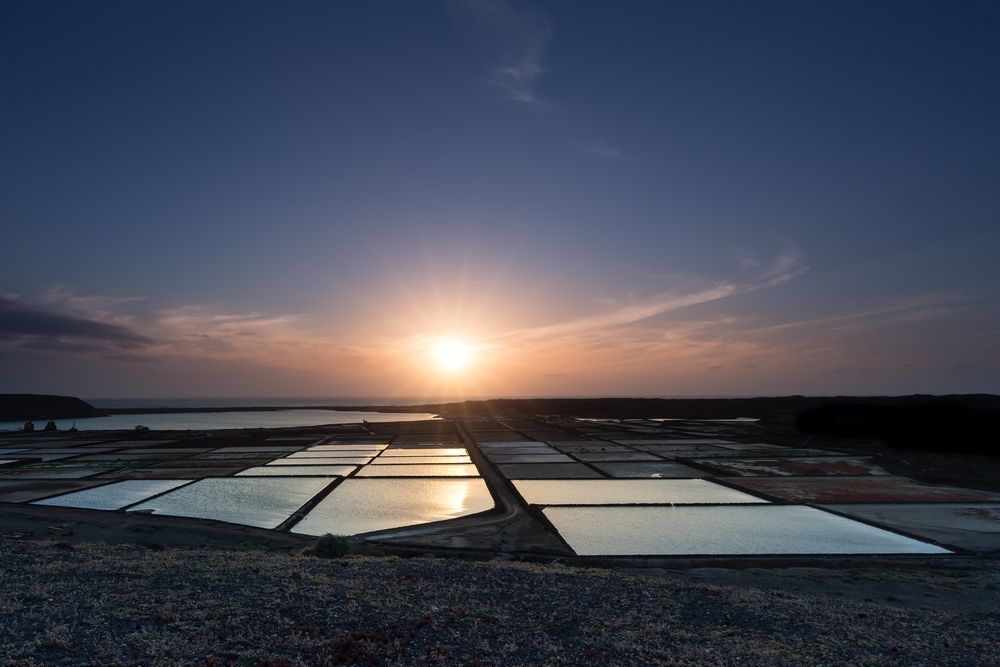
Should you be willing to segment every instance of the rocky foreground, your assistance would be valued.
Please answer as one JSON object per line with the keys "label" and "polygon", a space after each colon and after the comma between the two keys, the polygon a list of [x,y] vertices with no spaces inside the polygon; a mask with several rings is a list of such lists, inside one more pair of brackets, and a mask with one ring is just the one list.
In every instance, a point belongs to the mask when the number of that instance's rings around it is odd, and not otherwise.
{"label": "rocky foreground", "polygon": [[[514,563],[349,556],[330,560],[296,554],[224,549],[155,549],[139,546],[0,539],[0,664],[9,665],[416,665],[435,664],[456,665],[992,665],[1000,663],[1000,608],[988,602],[997,597],[996,571],[989,571],[967,590],[978,596],[974,611],[957,606],[909,608],[881,599],[864,600],[775,589],[713,585],[681,571],[653,577],[612,571]],[[953,571],[927,590],[948,590]]]}

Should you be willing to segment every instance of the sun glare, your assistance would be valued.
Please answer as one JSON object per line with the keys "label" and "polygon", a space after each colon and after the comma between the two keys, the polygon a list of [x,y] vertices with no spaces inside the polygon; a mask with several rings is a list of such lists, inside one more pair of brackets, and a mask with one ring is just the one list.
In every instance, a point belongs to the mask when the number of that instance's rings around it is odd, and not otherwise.
{"label": "sun glare", "polygon": [[448,371],[456,371],[465,367],[472,361],[473,353],[472,347],[464,341],[456,339],[443,339],[436,342],[432,348],[432,358],[441,369]]}

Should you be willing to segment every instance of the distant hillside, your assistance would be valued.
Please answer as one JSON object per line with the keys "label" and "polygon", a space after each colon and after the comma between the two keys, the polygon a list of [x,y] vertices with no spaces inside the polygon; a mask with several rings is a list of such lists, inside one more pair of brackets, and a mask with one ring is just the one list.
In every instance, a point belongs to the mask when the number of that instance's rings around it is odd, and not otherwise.
{"label": "distant hillside", "polygon": [[0,421],[23,421],[30,420],[41,421],[59,419],[70,419],[101,416],[104,414],[89,404],[76,397],[28,394],[0,394]]}

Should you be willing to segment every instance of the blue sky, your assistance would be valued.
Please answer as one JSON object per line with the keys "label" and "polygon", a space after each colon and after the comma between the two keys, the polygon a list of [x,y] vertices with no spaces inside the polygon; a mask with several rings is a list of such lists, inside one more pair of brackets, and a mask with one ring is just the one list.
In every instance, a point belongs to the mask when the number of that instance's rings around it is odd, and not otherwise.
{"label": "blue sky", "polygon": [[[644,2],[640,3],[457,1],[445,2],[5,2],[0,5],[0,206],[5,252],[0,271],[0,390],[109,396],[260,395],[607,395],[967,392],[1000,390],[1000,186],[1000,6],[990,2]],[[476,349],[476,361],[458,377],[428,365],[425,347],[439,336],[460,337]]]}

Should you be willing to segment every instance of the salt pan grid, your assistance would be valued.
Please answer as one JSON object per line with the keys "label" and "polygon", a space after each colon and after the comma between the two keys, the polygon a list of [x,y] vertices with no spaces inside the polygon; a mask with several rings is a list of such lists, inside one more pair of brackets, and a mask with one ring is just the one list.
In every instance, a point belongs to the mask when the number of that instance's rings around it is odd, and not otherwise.
{"label": "salt pan grid", "polygon": [[609,461],[660,461],[661,457],[646,453],[634,452],[579,452],[574,455],[582,461],[594,462]]}
{"label": "salt pan grid", "polygon": [[363,465],[369,463],[372,459],[366,456],[364,457],[321,457],[299,458],[280,458],[265,464],[269,466],[312,465]]}
{"label": "salt pan grid", "polygon": [[869,458],[822,457],[818,458],[803,457],[778,459],[772,458],[712,459],[695,462],[715,470],[718,475],[766,476],[808,476],[812,475],[825,476],[890,475],[890,473],[877,465]]}
{"label": "salt pan grid", "polygon": [[186,484],[192,480],[126,480],[38,501],[33,504],[103,510],[116,510],[129,505],[140,502],[150,497],[170,490]]}
{"label": "salt pan grid", "polygon": [[112,448],[104,447],[99,448],[72,448],[62,449],[48,448],[27,450],[37,454],[65,454],[76,455],[89,453],[96,454],[111,451]]}
{"label": "salt pan grid", "polygon": [[67,459],[85,452],[85,450],[77,452],[74,454],[50,454],[42,453],[36,450],[29,450],[18,455],[22,459],[33,459],[33,460],[46,462]]}
{"label": "salt pan grid", "polygon": [[185,453],[170,455],[151,453],[114,453],[110,454],[103,454],[80,456],[73,461],[88,461],[92,462],[101,461],[132,461],[155,460],[163,460],[186,457]]}
{"label": "salt pan grid", "polygon": [[392,476],[409,477],[450,477],[454,476],[467,477],[478,476],[478,470],[474,464],[411,464],[402,463],[398,464],[388,464],[363,466],[356,477],[388,477]]}
{"label": "salt pan grid", "polygon": [[548,447],[516,448],[510,447],[501,449],[483,450],[486,456],[492,458],[497,456],[516,455],[541,455],[546,454],[557,455],[561,453],[554,448]]}
{"label": "salt pan grid", "polygon": [[386,445],[371,445],[347,443],[336,445],[319,445],[308,448],[308,451],[327,451],[331,452],[336,451],[355,451],[378,452],[386,448]]}
{"label": "salt pan grid", "polygon": [[213,453],[244,453],[279,452],[281,453],[298,451],[301,447],[293,446],[275,446],[269,445],[265,447],[225,447],[214,449]]}
{"label": "salt pan grid", "polygon": [[455,518],[492,509],[495,503],[482,479],[362,479],[352,478],[341,483],[304,518],[292,528],[292,532],[313,535],[334,534],[349,535]]}
{"label": "salt pan grid", "polygon": [[441,456],[468,456],[468,451],[464,448],[389,448],[382,452],[382,457],[406,457]]}
{"label": "salt pan grid", "polygon": [[40,481],[24,479],[13,480],[5,479],[0,481],[0,502],[9,502],[13,503],[26,502],[43,498],[49,496],[92,487],[101,482],[64,480],[56,481]]}
{"label": "salt pan grid", "polygon": [[501,473],[508,479],[575,479],[600,478],[601,474],[581,463],[550,463],[530,464],[502,464],[498,466]]}
{"label": "salt pan grid", "polygon": [[835,503],[953,502],[972,502],[993,503],[1000,502],[1000,493],[939,485],[926,484],[905,477],[887,476],[846,477],[785,477],[769,478],[739,477],[726,479],[733,485],[753,491],[765,493],[793,503]]}
{"label": "salt pan grid", "polygon": [[[320,458],[320,459],[331,458],[331,452],[327,451],[310,451],[295,452],[287,455],[286,459],[297,459]],[[369,454],[362,452],[345,452],[344,456],[364,456]]]}
{"label": "salt pan grid", "polygon": [[101,478],[110,477],[121,479],[169,479],[215,477],[225,477],[242,470],[237,467],[216,467],[194,468],[167,467],[163,468],[135,468],[121,469],[100,475]]}
{"label": "salt pan grid", "polygon": [[787,449],[789,448],[783,446],[764,443],[741,443],[737,444],[733,444],[719,445],[726,449],[741,451],[745,450],[747,451],[768,453],[772,451]]}
{"label": "salt pan grid", "polygon": [[592,464],[597,468],[614,478],[646,478],[650,479],[667,478],[701,478],[709,474],[679,463],[667,462],[604,462]]}
{"label": "salt pan grid", "polygon": [[234,461],[249,460],[268,459],[287,456],[287,452],[261,451],[256,452],[221,453],[207,453],[194,456],[186,460],[209,461],[217,460],[220,461]]}
{"label": "salt pan grid", "polygon": [[848,504],[823,506],[843,514],[943,544],[975,552],[994,552],[1000,549],[1000,504],[936,503],[911,503],[887,504]]}
{"label": "salt pan grid", "polygon": [[349,465],[282,465],[276,466],[267,465],[256,467],[252,467],[237,473],[236,476],[243,477],[278,476],[347,476],[355,470],[357,466]]}
{"label": "salt pan grid", "polygon": [[700,438],[637,438],[635,439],[629,439],[613,440],[615,443],[627,445],[693,445],[736,444],[731,441]]}
{"label": "salt pan grid", "polygon": [[573,462],[573,459],[563,454],[556,453],[554,454],[512,454],[494,455],[490,456],[491,460],[496,463],[568,463]]}
{"label": "salt pan grid", "polygon": [[947,554],[946,549],[805,506],[746,506],[549,507],[542,510],[545,516],[576,553],[583,556],[805,554]]}
{"label": "salt pan grid", "polygon": [[662,450],[654,449],[651,446],[643,450],[656,455],[662,458],[673,459],[686,458],[690,459],[713,458],[723,457],[728,458],[741,457],[741,453],[729,450],[701,448],[693,449],[678,449]]}
{"label": "salt pan grid", "polygon": [[554,444],[560,451],[568,453],[572,452],[576,453],[581,452],[633,452],[633,450],[623,446],[607,444],[603,445],[598,444],[582,445],[576,444],[568,445],[556,443]]}
{"label": "salt pan grid", "polygon": [[520,480],[512,483],[528,504],[550,505],[650,504],[754,503],[765,503],[769,501],[701,479],[625,479],[617,480],[602,479],[598,480]]}
{"label": "salt pan grid", "polygon": [[331,482],[328,478],[212,478],[201,480],[135,506],[128,511],[142,512],[216,520],[265,528],[275,528]]}
{"label": "salt pan grid", "polygon": [[8,479],[12,478],[29,479],[80,479],[108,471],[108,468],[66,467],[59,468],[6,468],[0,469],[0,478]]}
{"label": "salt pan grid", "polygon": [[471,463],[470,456],[420,456],[398,457],[387,457],[383,456],[375,459],[371,462],[375,465],[398,464],[452,464]]}
{"label": "salt pan grid", "polygon": [[[843,452],[826,450],[793,448],[780,448],[782,449],[769,450],[763,454],[769,457],[826,457],[837,456],[848,457],[852,454]],[[744,455],[758,458],[762,455],[754,455],[748,452],[743,452],[737,455]]]}

